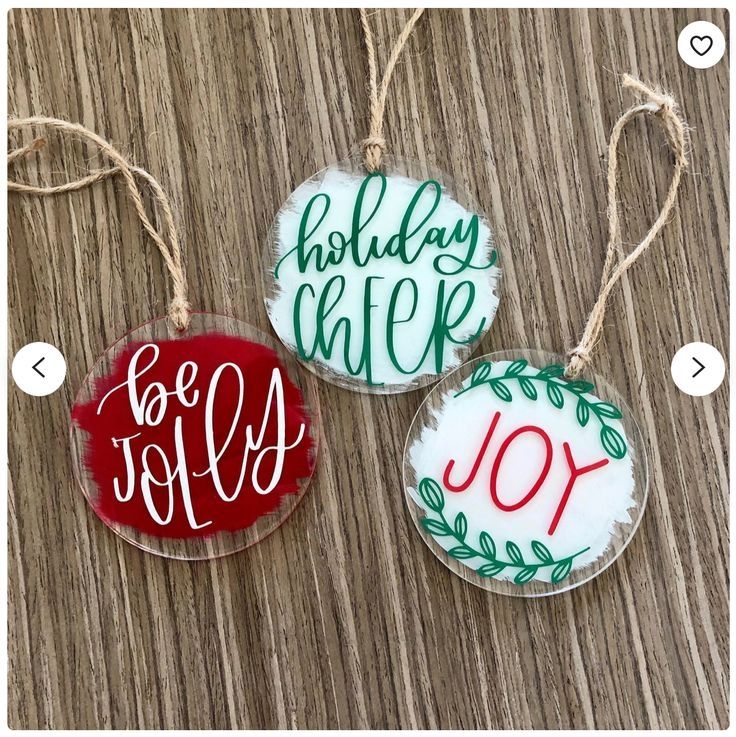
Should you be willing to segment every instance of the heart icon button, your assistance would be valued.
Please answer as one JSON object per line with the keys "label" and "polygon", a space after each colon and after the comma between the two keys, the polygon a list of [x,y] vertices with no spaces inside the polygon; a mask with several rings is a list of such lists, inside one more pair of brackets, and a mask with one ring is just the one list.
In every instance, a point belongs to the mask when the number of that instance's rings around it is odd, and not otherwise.
{"label": "heart icon button", "polygon": [[702,20],[698,20],[690,23],[680,30],[677,39],[677,50],[682,61],[690,67],[696,69],[705,69],[715,66],[723,58],[726,51],[726,40],[724,34],[718,26],[711,22]]}
{"label": "heart icon button", "polygon": [[702,57],[706,55],[709,52],[713,45],[713,37],[706,35],[693,35],[690,40],[690,46],[695,53]]}

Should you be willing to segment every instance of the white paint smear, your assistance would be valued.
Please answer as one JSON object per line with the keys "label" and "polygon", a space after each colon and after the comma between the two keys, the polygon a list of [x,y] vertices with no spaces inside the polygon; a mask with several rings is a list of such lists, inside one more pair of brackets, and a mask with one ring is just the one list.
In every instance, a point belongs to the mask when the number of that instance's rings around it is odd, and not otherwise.
{"label": "white paint smear", "polygon": [[[476,387],[456,397],[454,390],[445,394],[432,419],[409,449],[409,460],[418,481],[429,476],[441,485],[448,462],[453,458],[456,464],[449,479],[457,486],[467,478],[496,411],[501,415],[475,479],[466,491],[455,493],[445,491],[445,516],[452,523],[458,513],[463,512],[468,520],[467,540],[477,551],[480,532],[487,531],[496,541],[499,559],[509,559],[504,550],[508,541],[516,542],[528,562],[538,562],[531,549],[531,540],[538,540],[547,546],[557,561],[586,548],[590,549],[574,559],[573,570],[584,566],[606,554],[618,525],[631,522],[630,511],[634,505],[633,452],[620,420],[605,419],[626,441],[629,451],[618,461],[606,455],[599,438],[600,424],[593,415],[583,429],[576,419],[576,397],[566,390],[564,407],[558,410],[547,400],[544,383],[534,382],[539,394],[537,401],[525,397],[516,381],[507,384],[513,396],[511,403],[500,400],[487,385]],[[536,495],[524,506],[514,511],[503,511],[493,503],[490,493],[490,474],[501,444],[515,429],[529,425],[541,427],[551,439],[553,456],[549,473]],[[540,475],[544,464],[545,443],[537,434],[525,433],[511,443],[499,466],[497,486],[499,499],[510,506],[522,499]],[[609,458],[608,464],[577,478],[555,533],[549,535],[548,530],[570,476],[563,448],[565,440],[569,445],[577,468]],[[413,500],[434,519],[436,514],[428,510],[415,488],[408,490]],[[492,364],[492,376],[502,376],[510,361],[500,361]],[[451,537],[434,537],[435,541],[447,550],[459,543]],[[461,562],[475,569],[487,561],[474,557]],[[535,578],[549,582],[551,569],[540,568]],[[517,569],[507,569],[497,578],[513,578]],[[538,370],[527,365],[522,375],[536,375]],[[592,394],[583,394],[588,401],[601,401]]]}
{"label": "white paint smear", "polygon": [[[314,359],[343,376],[366,381],[365,368],[355,377],[350,377],[344,356],[345,334],[344,317],[349,319],[352,333],[349,346],[349,360],[354,369],[359,365],[366,329],[370,340],[370,357],[373,384],[397,385],[408,384],[421,375],[442,373],[457,367],[463,359],[463,347],[446,340],[442,350],[440,372],[437,371],[434,345],[423,359],[435,320],[440,282],[444,279],[446,295],[462,282],[470,282],[475,289],[474,301],[467,315],[452,333],[454,340],[468,340],[483,323],[482,335],[494,319],[498,301],[496,287],[500,271],[496,266],[487,269],[467,268],[456,275],[442,275],[435,270],[433,263],[439,254],[452,254],[462,259],[467,253],[467,243],[454,243],[443,250],[434,245],[425,246],[417,260],[407,265],[395,256],[383,256],[359,268],[349,256],[319,274],[312,266],[302,275],[294,253],[281,261],[273,295],[266,302],[274,329],[285,344],[295,350],[294,306],[298,288],[306,282],[312,285],[317,297],[305,296],[302,321],[303,344],[310,347],[314,344],[316,329],[316,303],[331,278],[340,273],[346,280],[346,289],[333,311],[323,323],[327,337],[338,327],[337,346],[329,358],[318,352]],[[349,238],[356,196],[365,177],[332,168],[300,186],[278,213],[273,233],[276,264],[297,245],[300,222],[307,203],[318,193],[327,193],[331,199],[329,212],[307,242],[327,244],[330,233],[337,231]],[[359,243],[367,249],[373,236],[382,245],[399,232],[401,220],[421,182],[401,176],[389,175],[386,193],[375,215],[360,234]],[[408,243],[418,247],[429,228],[446,228],[449,234],[458,221],[469,222],[473,214],[443,192],[439,205],[423,227]],[[408,277],[416,281],[419,289],[418,302],[413,316],[409,319],[414,296],[408,284],[399,291],[395,315],[408,321],[395,325],[393,333],[396,353],[404,374],[390,361],[387,345],[387,314],[392,293],[398,282]],[[471,265],[479,267],[487,264],[492,251],[492,235],[487,223],[480,217],[478,243]],[[457,319],[466,300],[464,288],[456,298],[448,322]],[[365,295],[369,282],[371,291],[370,325],[364,327]],[[370,188],[363,208],[369,212],[377,195]],[[421,212],[427,198],[433,198],[429,192],[424,192],[417,203]]]}

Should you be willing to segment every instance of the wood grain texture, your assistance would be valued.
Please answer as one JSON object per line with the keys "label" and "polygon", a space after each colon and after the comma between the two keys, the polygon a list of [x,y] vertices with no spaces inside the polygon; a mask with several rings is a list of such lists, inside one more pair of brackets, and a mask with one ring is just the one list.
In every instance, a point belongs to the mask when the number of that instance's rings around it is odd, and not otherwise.
{"label": "wood grain texture", "polygon": [[[627,71],[667,86],[681,103],[692,128],[692,167],[682,186],[677,211],[652,249],[631,271],[613,297],[595,368],[628,397],[646,437],[651,470],[650,503],[639,533],[618,563],[594,581],[564,596],[532,601],[495,597],[450,575],[416,535],[405,507],[400,471],[405,432],[425,392],[371,398],[320,384],[324,421],[320,462],[309,494],[279,532],[247,552],[211,563],[169,562],[125,544],[98,521],[74,483],[66,433],[73,394],[96,357],[124,331],[166,311],[164,272],[118,181],[64,198],[9,197],[10,354],[34,339],[58,345],[68,358],[68,381],[50,398],[32,398],[10,387],[9,606],[9,722],[19,728],[523,727],[712,728],[728,724],[727,385],[705,399],[685,396],[670,382],[669,362],[677,347],[697,339],[728,349],[728,58],[709,70],[691,70],[677,57],[676,35],[687,22],[701,18],[729,27],[725,10],[545,11],[429,10],[418,26],[389,93],[386,131],[393,153],[434,162],[476,197],[495,225],[504,271],[502,305],[482,352],[525,346],[561,351],[576,342],[596,293],[605,239],[605,149],[611,125],[633,99],[619,88],[618,73]],[[199,308],[238,316],[269,332],[259,276],[265,233],[281,203],[297,184],[332,161],[348,156],[367,131],[366,62],[356,11],[13,10],[9,16],[9,110],[12,115],[50,114],[81,122],[116,143],[158,178],[173,199],[183,237],[193,300]],[[621,202],[631,243],[647,229],[672,173],[666,147],[656,126],[640,120],[624,133]],[[54,139],[49,150],[16,168],[31,181],[52,181],[83,169],[90,152]],[[374,14],[382,61],[408,12],[390,9]]]}

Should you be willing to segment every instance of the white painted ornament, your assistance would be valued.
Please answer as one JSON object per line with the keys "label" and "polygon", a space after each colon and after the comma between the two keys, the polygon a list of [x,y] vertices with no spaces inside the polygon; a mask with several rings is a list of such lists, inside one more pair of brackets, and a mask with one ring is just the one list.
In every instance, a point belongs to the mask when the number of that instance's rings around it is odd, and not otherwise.
{"label": "white painted ornament", "polygon": [[490,227],[468,196],[447,184],[447,176],[427,170],[426,165],[384,157],[380,171],[367,172],[362,159],[351,159],[332,165],[298,187],[278,212],[268,240],[265,275],[267,308],[273,327],[284,344],[321,378],[358,391],[389,393],[406,391],[429,383],[463,363],[492,323],[498,303],[499,270]]}
{"label": "white painted ornament", "polygon": [[415,8],[392,46],[379,84],[377,51],[367,11],[359,10],[365,40],[371,125],[360,156],[333,164],[299,186],[279,209],[268,238],[264,274],[267,311],[277,335],[316,375],[346,388],[373,393],[400,393],[431,383],[466,360],[493,321],[498,303],[498,281],[500,273],[489,225],[469,196],[455,187],[448,177],[422,162],[412,162],[387,156],[383,128],[388,88],[399,57],[424,11]]}
{"label": "white painted ornament", "polygon": [[622,553],[639,524],[647,499],[647,469],[640,431],[618,394],[600,378],[565,380],[560,357],[538,351],[518,350],[483,356],[462,367],[434,387],[415,417],[406,444],[404,463],[405,488],[410,512],[426,544],[448,567],[472,583],[500,593],[525,596],[542,596],[570,589],[598,575]]}
{"label": "white painted ornament", "polygon": [[[453,571],[474,584],[500,593],[523,596],[541,596],[564,592],[596,577],[618,558],[638,528],[647,500],[648,474],[641,434],[621,396],[601,378],[589,372],[590,355],[600,339],[608,299],[616,283],[651,244],[672,210],[687,161],[685,140],[686,128],[673,99],[626,75],[623,83],[647,99],[631,108],[615,124],[609,145],[608,192],[609,237],[600,290],[578,346],[565,358],[539,351],[521,350],[493,354],[475,360],[455,371],[433,389],[414,418],[404,452],[404,486],[411,515],[428,547]],[[675,159],[675,171],[659,215],[641,242],[617,262],[622,240],[616,192],[618,143],[626,123],[643,114],[652,116],[662,126]]]}

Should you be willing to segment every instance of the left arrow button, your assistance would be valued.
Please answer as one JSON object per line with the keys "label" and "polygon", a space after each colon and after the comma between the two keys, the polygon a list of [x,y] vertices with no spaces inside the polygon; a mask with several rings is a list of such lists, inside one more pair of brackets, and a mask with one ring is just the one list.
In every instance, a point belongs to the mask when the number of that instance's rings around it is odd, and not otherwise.
{"label": "left arrow button", "polygon": [[45,357],[41,357],[31,368],[43,378],[47,378],[45,376],[38,367],[45,359]]}
{"label": "left arrow button", "polygon": [[16,384],[23,392],[35,396],[44,396],[54,393],[62,384],[66,375],[66,362],[63,355],[55,346],[42,342],[34,342],[23,347],[15,355],[12,365],[12,375]]}

